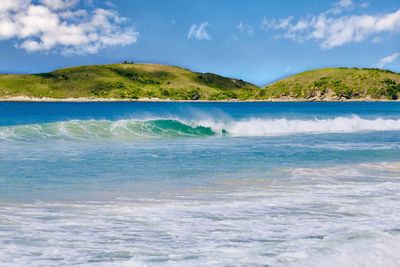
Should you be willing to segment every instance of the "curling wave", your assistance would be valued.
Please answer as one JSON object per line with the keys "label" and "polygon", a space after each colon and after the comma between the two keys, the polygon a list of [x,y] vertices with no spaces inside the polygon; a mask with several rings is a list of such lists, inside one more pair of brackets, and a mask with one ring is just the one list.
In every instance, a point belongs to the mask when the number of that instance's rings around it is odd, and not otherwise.
{"label": "curling wave", "polygon": [[0,139],[4,139],[18,141],[28,141],[36,139],[81,139],[85,140],[90,139],[124,139],[156,137],[171,137],[210,136],[215,134],[211,128],[202,126],[191,126],[177,120],[162,119],[156,120],[120,120],[116,121],[98,120],[77,120],[62,122],[13,126],[9,127],[0,127]]}
{"label": "curling wave", "polygon": [[38,139],[119,139],[146,138],[181,137],[199,137],[219,135],[242,136],[270,136],[294,134],[344,133],[351,133],[367,131],[393,131],[400,130],[400,119],[386,119],[382,118],[372,119],[364,119],[357,116],[350,117],[339,117],[328,119],[308,119],[264,118],[254,118],[239,120],[225,120],[221,121],[209,119],[205,120],[195,120],[189,121],[177,119],[119,120],[115,121],[101,120],[76,120],[61,122],[0,127],[0,139],[6,140],[27,141]]}

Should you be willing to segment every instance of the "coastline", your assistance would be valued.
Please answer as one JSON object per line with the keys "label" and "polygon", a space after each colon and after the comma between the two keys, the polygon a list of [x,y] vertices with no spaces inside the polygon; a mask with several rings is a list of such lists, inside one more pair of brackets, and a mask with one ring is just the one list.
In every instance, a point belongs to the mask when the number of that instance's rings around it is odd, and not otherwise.
{"label": "coastline", "polygon": [[236,99],[226,100],[178,100],[170,99],[148,98],[133,99],[105,98],[92,98],[88,97],[70,98],[53,98],[45,97],[41,98],[21,96],[17,96],[13,97],[0,97],[0,102],[57,102],[74,103],[97,102],[186,102],[193,103],[197,102],[200,103],[215,102],[219,103],[246,102],[400,102],[400,100],[374,99],[369,98],[351,99],[336,99],[332,98],[326,99],[307,99],[285,98],[279,98],[260,100],[248,99],[250,100],[240,100]]}

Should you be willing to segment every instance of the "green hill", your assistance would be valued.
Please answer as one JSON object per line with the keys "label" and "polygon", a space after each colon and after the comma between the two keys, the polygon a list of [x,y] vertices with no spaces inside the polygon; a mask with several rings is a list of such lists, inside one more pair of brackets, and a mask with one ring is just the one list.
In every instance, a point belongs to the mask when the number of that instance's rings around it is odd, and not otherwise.
{"label": "green hill", "polygon": [[49,73],[25,75],[11,74],[0,74],[0,98],[6,98],[20,96],[39,98],[45,97],[58,99],[69,98],[102,98],[125,99],[155,98],[177,100],[271,100],[275,99],[290,100],[327,101],[349,99],[387,99],[391,100],[400,98],[400,74],[384,70],[348,68],[331,68],[308,71],[288,77],[262,88],[241,80],[223,77],[215,74],[194,72],[180,67],[151,64],[127,64],[96,65],[76,67],[57,70]]}
{"label": "green hill", "polygon": [[376,69],[340,68],[328,68],[304,72],[296,75],[291,76],[264,87],[265,93],[264,97],[269,98],[290,98],[310,100],[330,100],[353,99],[382,99],[395,100],[400,98],[400,74],[389,71]]}
{"label": "green hill", "polygon": [[153,98],[183,100],[194,100],[207,99],[211,100],[234,99],[247,99],[256,98],[261,89],[256,86],[238,79],[226,78],[215,74],[207,73],[196,73],[179,67],[150,64],[130,64],[99,65],[85,66],[62,69],[47,73],[28,75],[5,74],[0,76],[0,97],[25,96],[31,97],[70,98],[84,97],[97,98],[117,98],[126,99]]}

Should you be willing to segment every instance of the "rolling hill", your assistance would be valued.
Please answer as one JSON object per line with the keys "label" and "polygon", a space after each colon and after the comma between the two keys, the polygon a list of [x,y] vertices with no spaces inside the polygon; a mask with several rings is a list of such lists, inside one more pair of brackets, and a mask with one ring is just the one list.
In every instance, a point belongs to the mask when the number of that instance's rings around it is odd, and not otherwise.
{"label": "rolling hill", "polygon": [[325,101],[350,99],[355,100],[359,99],[392,100],[397,100],[400,96],[400,74],[385,70],[375,69],[341,68],[326,68],[303,72],[278,81],[269,85],[264,88],[266,98],[297,99]]}
{"label": "rolling hill", "polygon": [[204,100],[292,100],[316,101],[355,100],[395,100],[400,98],[400,74],[390,71],[374,69],[342,68],[330,68],[313,70],[297,74],[278,81],[261,88],[239,79],[229,78],[210,73],[201,73],[178,67],[153,64],[140,64],[125,63],[121,64],[83,66],[61,69],[49,73],[31,74],[0,74],[0,98],[5,99],[15,97],[47,98],[60,99],[70,98],[113,99],[133,99]]}
{"label": "rolling hill", "polygon": [[179,67],[150,64],[114,64],[110,65],[99,65],[85,66],[62,69],[47,73],[28,75],[0,75],[0,97],[25,96],[38,98],[45,97],[60,99],[84,97],[91,98],[105,98],[128,99],[151,98],[182,100],[198,100],[202,99],[217,100],[237,98],[245,100],[256,97],[260,89],[256,86],[241,80],[228,78],[209,73],[197,73]]}

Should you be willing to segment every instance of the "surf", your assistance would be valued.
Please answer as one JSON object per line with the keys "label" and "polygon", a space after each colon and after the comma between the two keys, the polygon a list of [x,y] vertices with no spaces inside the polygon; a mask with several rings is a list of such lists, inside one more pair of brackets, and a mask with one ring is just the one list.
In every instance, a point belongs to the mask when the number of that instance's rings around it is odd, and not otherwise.
{"label": "surf", "polygon": [[94,140],[119,139],[156,138],[199,137],[224,136],[244,137],[259,136],[273,136],[299,134],[354,133],[368,131],[400,131],[400,119],[391,119],[383,118],[367,119],[355,116],[318,119],[256,118],[236,119],[227,119],[221,120],[209,118],[205,119],[158,118],[146,119],[100,120],[75,120],[47,123],[43,123],[0,127],[0,140],[26,141],[54,139],[75,140]]}
{"label": "surf", "polygon": [[321,119],[314,118],[312,119],[298,119],[276,118],[252,118],[244,120],[234,121],[223,123],[223,124],[211,122],[211,123],[204,122],[199,124],[204,126],[208,126],[219,132],[224,131],[233,136],[259,136],[299,134],[313,134],[336,133],[352,133],[368,131],[395,131],[400,130],[400,119],[389,119],[383,118],[369,119],[365,119],[358,116],[350,116],[348,117],[340,117]]}

